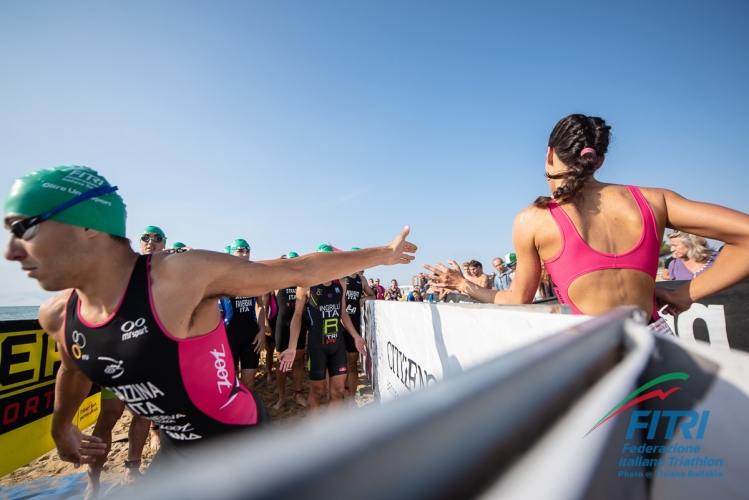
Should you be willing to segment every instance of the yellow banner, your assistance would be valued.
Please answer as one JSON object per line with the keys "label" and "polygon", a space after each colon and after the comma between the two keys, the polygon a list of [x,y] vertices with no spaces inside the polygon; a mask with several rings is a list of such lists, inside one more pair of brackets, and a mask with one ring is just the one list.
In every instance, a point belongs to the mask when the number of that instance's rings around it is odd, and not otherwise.
{"label": "yellow banner", "polygon": [[[0,477],[54,449],[54,443],[50,434],[54,397],[55,376],[60,364],[60,357],[56,344],[40,329],[37,320],[0,321],[0,451]],[[100,393],[87,397],[73,422],[82,430],[95,422],[98,417],[100,406]]]}

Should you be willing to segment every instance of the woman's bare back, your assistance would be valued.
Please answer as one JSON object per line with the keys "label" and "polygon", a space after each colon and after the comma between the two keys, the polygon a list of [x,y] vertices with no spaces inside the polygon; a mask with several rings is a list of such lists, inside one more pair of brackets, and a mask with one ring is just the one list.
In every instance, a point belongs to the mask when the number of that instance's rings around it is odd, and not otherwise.
{"label": "woman's bare back", "polygon": [[[643,236],[643,220],[636,202],[629,190],[624,186],[591,181],[584,189],[582,198],[577,204],[565,203],[559,206],[569,217],[583,241],[595,251],[607,254],[623,254],[633,249]],[[643,271],[631,269],[605,269],[591,272],[574,279],[568,287],[568,297],[584,314],[595,315],[621,305],[636,305],[652,316],[655,283],[652,277]],[[562,249],[562,234],[548,209],[536,209],[537,227],[535,241],[539,255],[544,262],[554,259]],[[659,190],[641,189],[655,216],[658,241],[662,240],[665,221],[665,210]]]}

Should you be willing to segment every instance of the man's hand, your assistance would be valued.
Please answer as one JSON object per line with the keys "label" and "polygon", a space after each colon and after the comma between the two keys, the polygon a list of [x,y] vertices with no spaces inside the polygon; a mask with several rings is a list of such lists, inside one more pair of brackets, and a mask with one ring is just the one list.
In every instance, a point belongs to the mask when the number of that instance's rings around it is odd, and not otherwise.
{"label": "man's hand", "polygon": [[434,267],[428,265],[424,265],[424,268],[434,273],[430,278],[429,284],[439,288],[461,291],[465,285],[466,281],[459,265],[453,260],[449,261],[453,269],[451,269],[439,263]]}
{"label": "man's hand", "polygon": [[689,309],[693,302],[689,294],[689,286],[688,284],[674,290],[670,290],[663,288],[656,287],[656,306],[660,309],[666,306],[666,307],[662,312],[665,314],[669,314],[675,316]]}
{"label": "man's hand", "polygon": [[93,436],[84,434],[75,426],[71,422],[69,429],[62,435],[55,438],[55,442],[61,460],[74,463],[76,468],[85,463],[94,463],[97,457],[104,455],[106,449],[106,445],[100,438]]}
{"label": "man's hand", "polygon": [[296,350],[292,348],[289,348],[278,355],[279,367],[280,371],[286,372],[291,369],[293,364],[296,353]]}
{"label": "man's hand", "polygon": [[388,247],[392,250],[392,254],[384,265],[407,264],[414,260],[416,256],[410,255],[406,255],[416,252],[417,248],[415,245],[407,241],[406,238],[410,232],[410,228],[407,226]]}
{"label": "man's hand", "polygon": [[366,343],[363,338],[359,336],[355,340],[355,345],[357,349],[362,355],[366,356]]}
{"label": "man's hand", "polygon": [[266,349],[265,328],[261,327],[258,332],[252,344],[255,345],[254,352],[259,353],[265,349]]}

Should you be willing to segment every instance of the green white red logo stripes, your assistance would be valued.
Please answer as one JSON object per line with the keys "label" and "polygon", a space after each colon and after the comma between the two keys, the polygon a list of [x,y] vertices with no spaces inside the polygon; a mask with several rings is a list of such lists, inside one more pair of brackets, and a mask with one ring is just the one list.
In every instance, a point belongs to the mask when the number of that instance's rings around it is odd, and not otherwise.
{"label": "green white red logo stripes", "polygon": [[673,380],[687,380],[689,375],[682,372],[673,372],[654,379],[641,386],[626,397],[614,407],[596,424],[586,433],[585,437],[605,422],[616,415],[640,402],[657,397],[664,400],[671,394],[681,389],[680,387],[674,387],[664,392],[660,388],[644,394],[640,394],[661,383]]}

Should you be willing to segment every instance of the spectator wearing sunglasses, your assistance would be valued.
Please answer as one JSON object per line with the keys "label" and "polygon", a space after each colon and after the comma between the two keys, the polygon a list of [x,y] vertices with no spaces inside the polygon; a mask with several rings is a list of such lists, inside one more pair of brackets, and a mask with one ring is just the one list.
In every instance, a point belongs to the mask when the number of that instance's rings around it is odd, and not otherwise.
{"label": "spectator wearing sunglasses", "polygon": [[140,246],[141,254],[145,255],[164,250],[167,239],[163,230],[156,226],[147,226],[142,232],[140,238]]}
{"label": "spectator wearing sunglasses", "polygon": [[[4,224],[11,233],[3,255],[16,263],[45,290],[61,292],[38,309],[40,325],[56,343],[61,363],[56,380],[51,432],[61,459],[79,465],[92,463],[108,453],[109,446],[98,437],[85,434],[72,423],[94,382],[112,391],[136,413],[162,425],[161,446],[146,475],[158,477],[170,465],[192,457],[196,445],[244,428],[246,433],[270,425],[270,417],[262,401],[239,382],[231,370],[232,363],[227,336],[214,298],[221,296],[259,296],[284,286],[308,287],[370,267],[410,263],[417,248],[406,240],[410,229],[404,229],[389,245],[357,251],[307,255],[294,259],[280,259],[255,263],[216,252],[195,250],[178,257],[163,251],[141,256],[132,251],[125,229],[126,212],[123,200],[101,174],[87,167],[69,166],[37,171],[16,180],[4,200]],[[280,369],[289,370],[294,356],[280,359]],[[146,388],[136,394],[132,387]]]}

